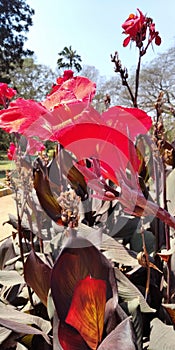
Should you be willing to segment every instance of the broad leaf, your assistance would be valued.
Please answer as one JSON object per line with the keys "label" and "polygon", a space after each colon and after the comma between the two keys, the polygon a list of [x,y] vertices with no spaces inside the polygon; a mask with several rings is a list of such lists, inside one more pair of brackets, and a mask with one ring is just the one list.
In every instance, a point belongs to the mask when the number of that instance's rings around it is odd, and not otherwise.
{"label": "broad leaf", "polygon": [[117,268],[115,269],[115,273],[117,280],[118,289],[119,297],[121,297],[121,301],[122,300],[127,302],[137,298],[140,305],[140,308],[142,312],[151,313],[155,312],[156,310],[151,308],[147,303],[142,294],[139,290],[123,273]]}
{"label": "broad leaf", "polygon": [[135,335],[135,341],[137,345],[137,350],[142,350],[143,348],[143,321],[142,314],[140,310],[140,308],[139,299],[137,298],[132,300],[131,300],[126,303],[122,303],[122,307],[126,312],[128,316],[132,316],[132,323]]}
{"label": "broad leaf", "polygon": [[13,238],[7,238],[9,239],[5,239],[0,245],[0,269],[3,269],[5,265],[8,260],[13,258],[14,256],[15,258],[15,253],[13,244],[12,239]]}
{"label": "broad leaf", "polygon": [[103,234],[102,238],[102,242],[100,248],[104,251],[103,254],[109,259],[118,263],[129,266],[139,266],[138,261],[132,252],[131,252],[120,243],[112,237],[106,234]]}
{"label": "broad leaf", "polygon": [[56,222],[62,225],[61,216],[61,208],[56,199],[51,189],[48,177],[40,170],[42,169],[38,169],[34,171],[34,187],[36,191],[37,196],[41,206],[50,218]]}
{"label": "broad leaf", "polygon": [[61,322],[59,325],[58,332],[58,337],[62,348],[59,347],[55,350],[59,349],[68,350],[92,350],[84,340],[80,334],[72,327],[65,323]]}
{"label": "broad leaf", "polygon": [[24,285],[25,283],[25,281],[23,277],[16,271],[0,270],[0,284],[1,284],[5,286],[12,286],[23,283]]}
{"label": "broad leaf", "polygon": [[24,268],[24,275],[26,283],[33,289],[45,306],[47,306],[47,298],[50,287],[51,269],[50,267],[41,260],[33,250],[32,250],[29,255],[25,263]]}
{"label": "broad leaf", "polygon": [[133,339],[133,335],[131,326],[131,322],[129,318],[127,318],[118,325],[102,342],[99,346],[98,349],[99,350],[109,350],[113,349],[132,350],[136,350],[135,343],[134,345]]}
{"label": "broad leaf", "polygon": [[2,327],[0,327],[0,344],[2,344],[8,337],[11,333],[12,331],[9,329]]}
{"label": "broad leaf", "polygon": [[175,347],[175,334],[173,326],[170,326],[165,324],[157,318],[156,318],[151,321],[152,330],[151,328],[150,338],[149,349],[152,350],[158,350],[162,349],[167,350],[173,350]]}
{"label": "broad leaf", "polygon": [[[18,311],[11,307],[0,303],[0,311],[1,309],[0,318],[0,325],[4,326],[6,328],[14,331],[18,333],[29,334],[39,334],[43,336],[47,342],[50,342],[47,333],[51,330],[51,326],[50,322],[43,319],[39,317],[30,315],[23,312]],[[29,326],[30,324],[32,325],[33,324],[37,325],[39,329]]]}
{"label": "broad leaf", "polygon": [[71,238],[68,242],[66,246],[63,250],[55,263],[52,271],[51,284],[51,289],[52,295],[57,312],[59,317],[61,321],[64,321],[68,313],[72,300],[77,283],[81,280],[85,278],[89,275],[96,279],[100,279],[106,281],[107,287],[107,298],[111,297],[111,287],[109,281],[109,270],[111,265],[108,261],[96,247],[92,245],[92,243],[85,239],[78,237],[76,238]]}
{"label": "broad leaf", "polygon": [[104,321],[104,315],[106,300],[106,285],[105,281],[95,279],[88,275],[85,279],[79,281],[76,286],[74,292],[71,305],[67,316],[65,322],[69,324],[73,327],[79,332],[90,348],[95,350],[100,342],[102,337]]}
{"label": "broad leaf", "polygon": [[42,335],[47,342],[50,343],[49,337],[43,332],[42,331],[30,326],[26,324],[20,323],[13,320],[10,319],[12,318],[6,319],[5,319],[0,316],[0,324],[8,329],[12,330],[18,333],[29,334],[31,334]]}

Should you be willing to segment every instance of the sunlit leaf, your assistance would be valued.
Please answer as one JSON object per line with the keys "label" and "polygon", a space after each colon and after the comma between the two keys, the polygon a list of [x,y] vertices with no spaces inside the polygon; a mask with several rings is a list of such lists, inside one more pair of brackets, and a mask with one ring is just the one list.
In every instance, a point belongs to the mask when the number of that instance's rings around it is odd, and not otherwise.
{"label": "sunlit leaf", "polygon": [[0,344],[2,344],[5,340],[6,339],[7,339],[9,335],[10,335],[12,331],[9,329],[2,327],[0,327]]}
{"label": "sunlit leaf", "polygon": [[35,334],[42,335],[49,344],[50,342],[49,337],[43,332],[42,331],[28,325],[11,320],[11,318],[7,319],[5,319],[0,316],[0,325],[1,325],[9,329],[19,333],[28,334]]}
{"label": "sunlit leaf", "polygon": [[141,312],[140,309],[139,299],[137,298],[132,300],[131,300],[126,303],[122,304],[122,306],[126,312],[129,317],[129,314],[132,318],[132,325],[134,330],[135,336],[135,341],[137,345],[137,349],[140,350],[144,349],[143,348],[143,317]]}
{"label": "sunlit leaf", "polygon": [[105,281],[95,279],[88,275],[86,278],[78,282],[75,288],[71,305],[67,316],[65,321],[72,326],[77,329],[83,338],[87,343],[91,349],[96,349],[101,340],[102,336],[104,321],[104,314],[106,299],[106,285]]}
{"label": "sunlit leaf", "polygon": [[167,193],[166,194],[167,198],[167,202],[168,212],[173,216],[175,216],[175,208],[174,203],[175,193],[175,189],[174,185],[175,181],[175,169],[174,169],[167,175],[166,184],[166,189]]}
{"label": "sunlit leaf", "polygon": [[23,277],[16,271],[0,270],[0,284],[7,286],[11,286],[23,283],[24,284],[25,282]]}
{"label": "sunlit leaf", "polygon": [[48,292],[50,288],[51,268],[41,260],[33,250],[32,250],[29,255],[25,263],[24,270],[24,275],[26,283],[33,289],[45,306],[47,306],[47,300]]}
{"label": "sunlit leaf", "polygon": [[51,331],[51,326],[50,322],[40,317],[25,313],[25,312],[18,311],[9,305],[4,305],[1,301],[0,303],[0,307],[1,313],[0,315],[1,319],[5,319],[5,320],[10,318],[13,322],[13,320],[19,323],[28,324],[34,324],[39,328],[45,333],[49,333],[50,329]]}
{"label": "sunlit leaf", "polygon": [[113,349],[132,350],[136,350],[136,347],[133,341],[133,335],[131,326],[131,322],[129,318],[127,318],[119,324],[102,342],[99,346],[98,349],[99,350],[109,350]]}
{"label": "sunlit leaf", "polygon": [[106,234],[103,234],[100,248],[103,250],[103,254],[109,259],[111,259],[111,260],[121,264],[121,265],[134,266],[132,267],[137,266],[139,265],[137,260],[125,246],[113,238]]}
{"label": "sunlit leaf", "polygon": [[150,339],[149,348],[152,350],[158,350],[162,349],[166,350],[170,350],[174,349],[175,341],[175,334],[173,326],[167,325],[157,318],[156,318],[152,320],[151,325],[152,326],[150,335]]}
{"label": "sunlit leaf", "polygon": [[85,239],[78,237],[69,240],[66,246],[63,250],[55,263],[52,271],[51,284],[51,289],[52,295],[59,319],[64,321],[66,317],[69,310],[74,292],[76,286],[79,281],[85,278],[89,275],[96,279],[100,279],[106,281],[107,287],[107,298],[111,296],[111,288],[109,282],[109,272],[110,264],[108,261],[96,247],[92,245],[92,243]]}
{"label": "sunlit leaf", "polygon": [[143,312],[150,313],[154,313],[156,310],[150,307],[144,298],[144,297],[142,294],[134,284],[117,268],[115,269],[115,273],[117,280],[118,289],[119,297],[121,297],[121,301],[122,300],[127,302],[137,298],[139,302],[141,311]]}
{"label": "sunlit leaf", "polygon": [[[30,315],[23,312],[18,311],[9,306],[0,303],[0,311],[1,309],[0,318],[0,325],[5,327],[6,328],[18,333],[29,334],[38,334],[43,336],[48,343],[51,343],[47,334],[50,331],[51,327],[51,323],[39,317]],[[29,325],[33,325],[34,324],[38,326],[38,328],[35,328]]]}
{"label": "sunlit leaf", "polygon": [[26,350],[28,348],[23,345],[19,343],[17,343],[17,347],[16,350]]}
{"label": "sunlit leaf", "polygon": [[13,244],[12,239],[13,238],[7,238],[9,239],[5,239],[0,245],[0,269],[3,269],[5,265],[6,262],[11,259],[15,257],[15,253]]}

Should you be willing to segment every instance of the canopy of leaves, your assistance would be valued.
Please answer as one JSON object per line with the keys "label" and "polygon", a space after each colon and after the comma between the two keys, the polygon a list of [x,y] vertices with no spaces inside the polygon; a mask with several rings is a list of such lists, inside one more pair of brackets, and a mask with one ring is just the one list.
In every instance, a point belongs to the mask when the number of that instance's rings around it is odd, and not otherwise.
{"label": "canopy of leaves", "polygon": [[48,66],[36,63],[34,56],[30,58],[29,57],[24,59],[22,67],[15,67],[15,70],[11,70],[9,75],[11,80],[11,85],[14,86],[20,96],[26,99],[34,99],[39,101],[44,99],[46,95],[50,90],[54,81],[56,80],[56,75]]}
{"label": "canopy of leaves", "polygon": [[82,68],[81,64],[79,63],[82,61],[81,56],[77,54],[76,50],[74,50],[73,51],[72,46],[67,47],[65,46],[62,51],[58,53],[59,59],[58,57],[57,64],[59,69],[73,69],[73,68],[78,72],[80,72]]}
{"label": "canopy of leaves", "polygon": [[32,17],[34,14],[34,10],[27,4],[25,0],[14,0],[8,1],[4,0],[0,0],[0,30],[1,34],[0,39],[0,71],[4,73],[4,76],[0,76],[1,82],[5,75],[9,73],[9,70],[13,68],[15,64],[22,66],[23,58],[33,53],[29,50],[24,48],[24,43],[27,38],[25,33],[29,31],[29,28],[32,24]]}

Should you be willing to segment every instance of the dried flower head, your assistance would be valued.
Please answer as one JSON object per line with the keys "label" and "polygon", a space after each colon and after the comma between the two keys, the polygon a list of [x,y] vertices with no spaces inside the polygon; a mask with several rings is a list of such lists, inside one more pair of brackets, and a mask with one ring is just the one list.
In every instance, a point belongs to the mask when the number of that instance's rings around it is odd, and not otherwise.
{"label": "dried flower head", "polygon": [[65,226],[69,226],[73,228],[78,226],[79,216],[79,209],[80,197],[76,195],[75,191],[71,189],[70,190],[63,192],[60,193],[60,195],[57,200],[58,200],[59,205],[62,207],[61,215],[61,219],[63,223]]}

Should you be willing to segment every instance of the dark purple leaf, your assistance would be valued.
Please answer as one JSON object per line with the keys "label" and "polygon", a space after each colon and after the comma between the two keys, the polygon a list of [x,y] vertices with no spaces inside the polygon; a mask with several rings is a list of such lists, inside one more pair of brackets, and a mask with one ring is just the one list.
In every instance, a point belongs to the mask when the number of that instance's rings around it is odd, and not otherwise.
{"label": "dark purple leaf", "polygon": [[29,255],[25,263],[24,270],[24,275],[26,283],[33,289],[43,303],[43,304],[47,306],[47,298],[48,292],[50,288],[51,268],[41,260],[33,250],[32,250]]}
{"label": "dark purple leaf", "polygon": [[91,242],[82,238],[78,237],[76,238],[71,238],[67,245],[61,253],[56,262],[52,271],[51,283],[51,287],[52,295],[57,312],[60,320],[64,321],[66,317],[71,304],[72,298],[74,293],[75,287],[79,281],[85,278],[89,275],[93,277],[93,278],[105,280],[107,284],[107,298],[111,297],[111,287],[109,281],[109,269],[111,265],[108,261],[97,248],[93,246]]}

